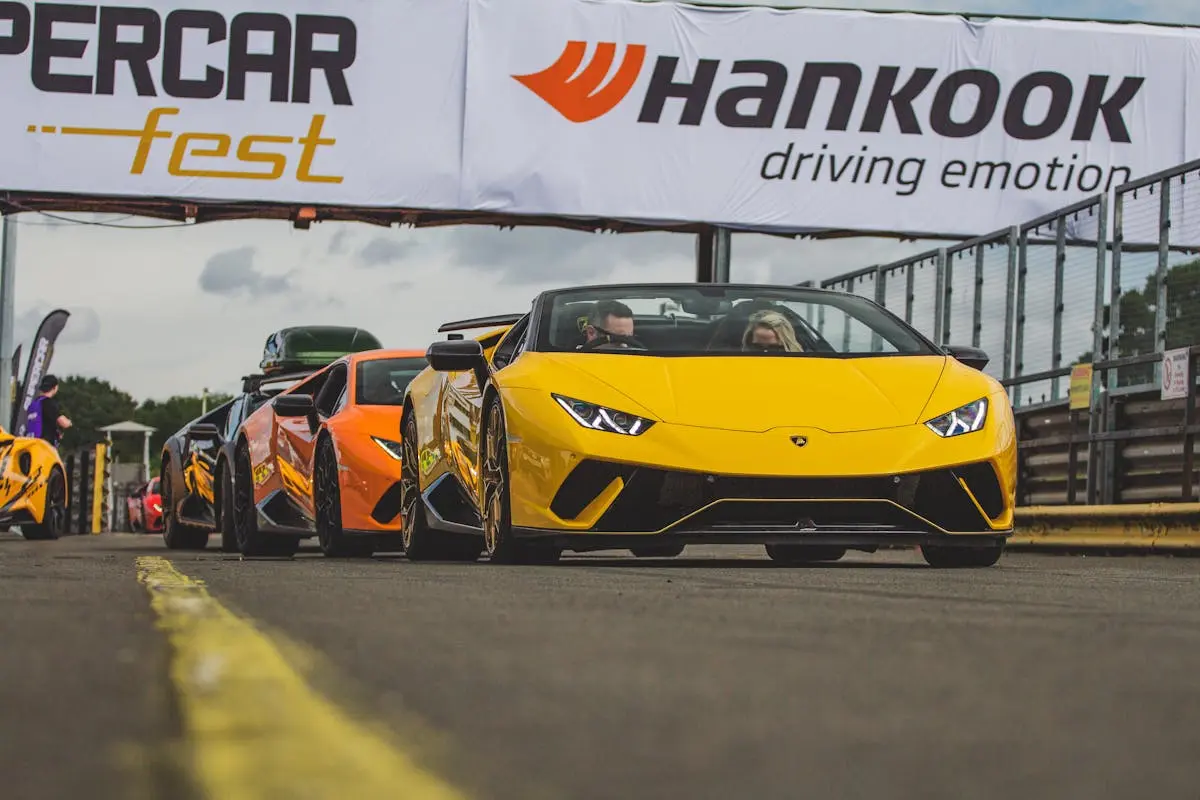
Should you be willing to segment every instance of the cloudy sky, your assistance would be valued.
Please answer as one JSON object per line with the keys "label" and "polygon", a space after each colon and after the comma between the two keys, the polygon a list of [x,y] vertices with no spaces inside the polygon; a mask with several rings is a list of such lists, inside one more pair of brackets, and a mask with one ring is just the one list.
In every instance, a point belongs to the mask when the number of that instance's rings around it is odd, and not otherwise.
{"label": "cloudy sky", "polygon": [[[255,371],[265,337],[276,328],[299,324],[350,324],[369,328],[389,347],[425,347],[444,318],[524,310],[538,290],[581,281],[688,280],[693,276],[694,238],[671,234],[592,235],[551,229],[500,230],[476,227],[412,231],[328,222],[300,232],[281,222],[240,222],[133,230],[123,226],[156,224],[112,215],[77,217],[75,223],[25,213],[19,216],[16,340],[28,344],[41,317],[55,306],[73,312],[55,354],[54,373],[101,376],[140,399],[212,391],[235,391],[241,375]],[[733,279],[751,282],[798,282],[897,259],[928,249],[931,243],[904,243],[875,239],[799,242],[755,235],[734,236]],[[950,0],[826,1],[818,5],[875,9],[927,9],[1200,23],[1200,3],[1190,0],[975,0],[969,8]]]}

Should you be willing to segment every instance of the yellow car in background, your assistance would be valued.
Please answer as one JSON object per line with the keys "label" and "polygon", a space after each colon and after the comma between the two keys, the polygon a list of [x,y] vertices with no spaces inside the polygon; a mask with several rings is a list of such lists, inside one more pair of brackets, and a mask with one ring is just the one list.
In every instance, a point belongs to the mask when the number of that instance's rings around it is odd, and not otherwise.
{"label": "yellow car in background", "polygon": [[871,300],[849,294],[796,287],[718,284],[639,284],[572,288],[543,292],[528,313],[443,325],[442,331],[502,325],[499,342],[455,338],[430,345],[427,369],[409,385],[402,421],[404,536],[410,558],[475,558],[482,547],[496,563],[556,562],[564,550],[630,549],[638,556],[675,556],[689,543],[762,544],[772,560],[793,563],[839,560],[849,548],[871,552],[883,544],[917,545],[932,566],[990,566],[996,564],[1012,531],[1016,476],[1016,429],[1006,390],[983,370],[988,356],[975,348],[942,348]]}
{"label": "yellow car in background", "polygon": [[48,442],[39,438],[17,437],[0,426],[0,531],[18,525],[25,539],[32,540],[57,539],[66,532],[68,491],[65,468],[57,450]]}

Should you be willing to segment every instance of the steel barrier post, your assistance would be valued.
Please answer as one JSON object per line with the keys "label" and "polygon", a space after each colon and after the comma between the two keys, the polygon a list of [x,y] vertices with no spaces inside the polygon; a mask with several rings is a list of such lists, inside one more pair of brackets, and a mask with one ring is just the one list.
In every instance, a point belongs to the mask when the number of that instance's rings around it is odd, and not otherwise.
{"label": "steel barrier post", "polygon": [[910,261],[906,267],[906,294],[904,319],[908,324],[912,325],[913,310],[915,295],[915,262]]}
{"label": "steel barrier post", "polygon": [[[1092,359],[1093,363],[1110,359],[1109,351],[1114,341],[1110,336],[1108,348],[1104,344],[1104,313],[1109,199],[1107,194],[1102,194],[1099,199],[1098,224],[1096,238],[1096,255],[1094,301],[1092,333],[1093,337]],[[1099,477],[1102,473],[1102,465],[1107,459],[1107,443],[1097,444],[1092,437],[1101,431],[1101,406],[1108,394],[1100,391],[1103,376],[1097,376],[1092,372],[1089,408],[1089,420],[1088,467],[1086,489],[1086,504],[1093,505],[1099,501]]]}
{"label": "steel barrier post", "polygon": [[[1169,256],[1170,226],[1170,178],[1164,178],[1160,184],[1159,233],[1157,267],[1155,278],[1156,288],[1156,303],[1154,341],[1154,352],[1163,353],[1166,348],[1166,327],[1168,292],[1167,279]],[[1162,366],[1160,361],[1154,365],[1154,384],[1161,386]]]}
{"label": "steel barrier post", "polygon": [[[1021,230],[1018,234],[1018,266],[1016,307],[1014,324],[1015,328],[1014,355],[1014,376],[1023,375],[1024,329],[1027,281],[1028,231]],[[1016,394],[1014,405],[1019,405],[1024,385],[1016,387]]]}
{"label": "steel barrier post", "polygon": [[934,330],[933,335],[934,343],[940,346],[944,345],[944,321],[943,316],[947,306],[945,297],[948,280],[947,273],[947,248],[938,248],[936,258],[936,289],[934,315]]}
{"label": "steel barrier post", "polygon": [[7,429],[12,424],[13,394],[12,363],[15,304],[15,275],[17,267],[17,222],[15,213],[0,216],[3,229],[0,239],[0,425]]}
{"label": "steel barrier post", "polygon": [[[1062,365],[1062,349],[1064,302],[1064,288],[1066,253],[1066,215],[1061,215],[1056,222],[1055,266],[1054,281],[1054,304],[1052,334],[1052,356],[1051,369],[1059,369]],[[1054,378],[1051,382],[1051,401],[1060,400],[1060,378]]]}
{"label": "steel barrier post", "polygon": [[981,243],[975,248],[975,289],[973,305],[972,334],[972,346],[981,347],[982,323],[982,298],[984,283],[985,244]]}
{"label": "steel barrier post", "polygon": [[1014,327],[1016,313],[1015,306],[1018,258],[1019,226],[1014,226],[1009,230],[1008,245],[1005,322],[1003,364],[1003,378],[1008,379],[1014,377],[1013,367]]}
{"label": "steel barrier post", "polygon": [[1183,442],[1182,497],[1183,502],[1191,502],[1194,498],[1193,484],[1195,435],[1191,429],[1195,422],[1195,409],[1197,398],[1197,371],[1200,367],[1200,352],[1193,349],[1188,358],[1188,387],[1185,402],[1184,424],[1185,430]]}
{"label": "steel barrier post", "polygon": [[[874,299],[877,304],[886,307],[886,280],[887,272],[880,267],[876,265],[874,276],[875,283],[874,290]],[[882,338],[878,331],[872,330],[872,352],[882,352],[883,347]]]}

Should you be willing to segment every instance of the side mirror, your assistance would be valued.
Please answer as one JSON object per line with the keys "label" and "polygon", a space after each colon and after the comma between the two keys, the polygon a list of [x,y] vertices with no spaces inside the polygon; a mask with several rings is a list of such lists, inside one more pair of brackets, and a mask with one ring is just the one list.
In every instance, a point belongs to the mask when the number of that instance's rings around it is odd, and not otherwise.
{"label": "side mirror", "polygon": [[211,423],[197,423],[190,426],[186,432],[182,452],[186,454],[192,451],[193,445],[203,443],[211,446],[220,440],[221,433],[217,426]]}
{"label": "side mirror", "polygon": [[274,399],[273,406],[275,414],[281,417],[307,417],[315,414],[314,398],[307,394],[281,394]]}
{"label": "side mirror", "polygon": [[947,345],[943,347],[945,353],[969,367],[982,371],[990,361],[989,355],[981,349],[972,346],[958,345]]}
{"label": "side mirror", "polygon": [[451,340],[434,342],[428,348],[426,358],[433,370],[440,372],[455,372],[479,370],[484,364],[483,350],[479,342],[473,339],[469,340]]}

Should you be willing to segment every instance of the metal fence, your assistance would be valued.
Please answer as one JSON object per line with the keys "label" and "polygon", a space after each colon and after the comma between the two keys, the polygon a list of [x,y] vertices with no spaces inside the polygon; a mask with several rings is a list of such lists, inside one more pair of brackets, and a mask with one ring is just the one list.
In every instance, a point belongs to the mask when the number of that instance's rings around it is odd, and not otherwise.
{"label": "metal fence", "polygon": [[[1200,343],[1200,160],[1117,187],[1033,220],[950,246],[935,249],[895,262],[865,268],[821,281],[822,287],[869,296],[909,322],[939,344],[969,344],[984,349],[992,358],[986,371],[1001,380],[1054,371],[1078,363],[1122,359]],[[1011,386],[1013,404],[1019,408],[1066,401],[1068,381],[1061,376],[1016,383]],[[1107,391],[1144,391],[1159,386],[1161,367],[1157,363],[1141,363],[1108,372]]]}

